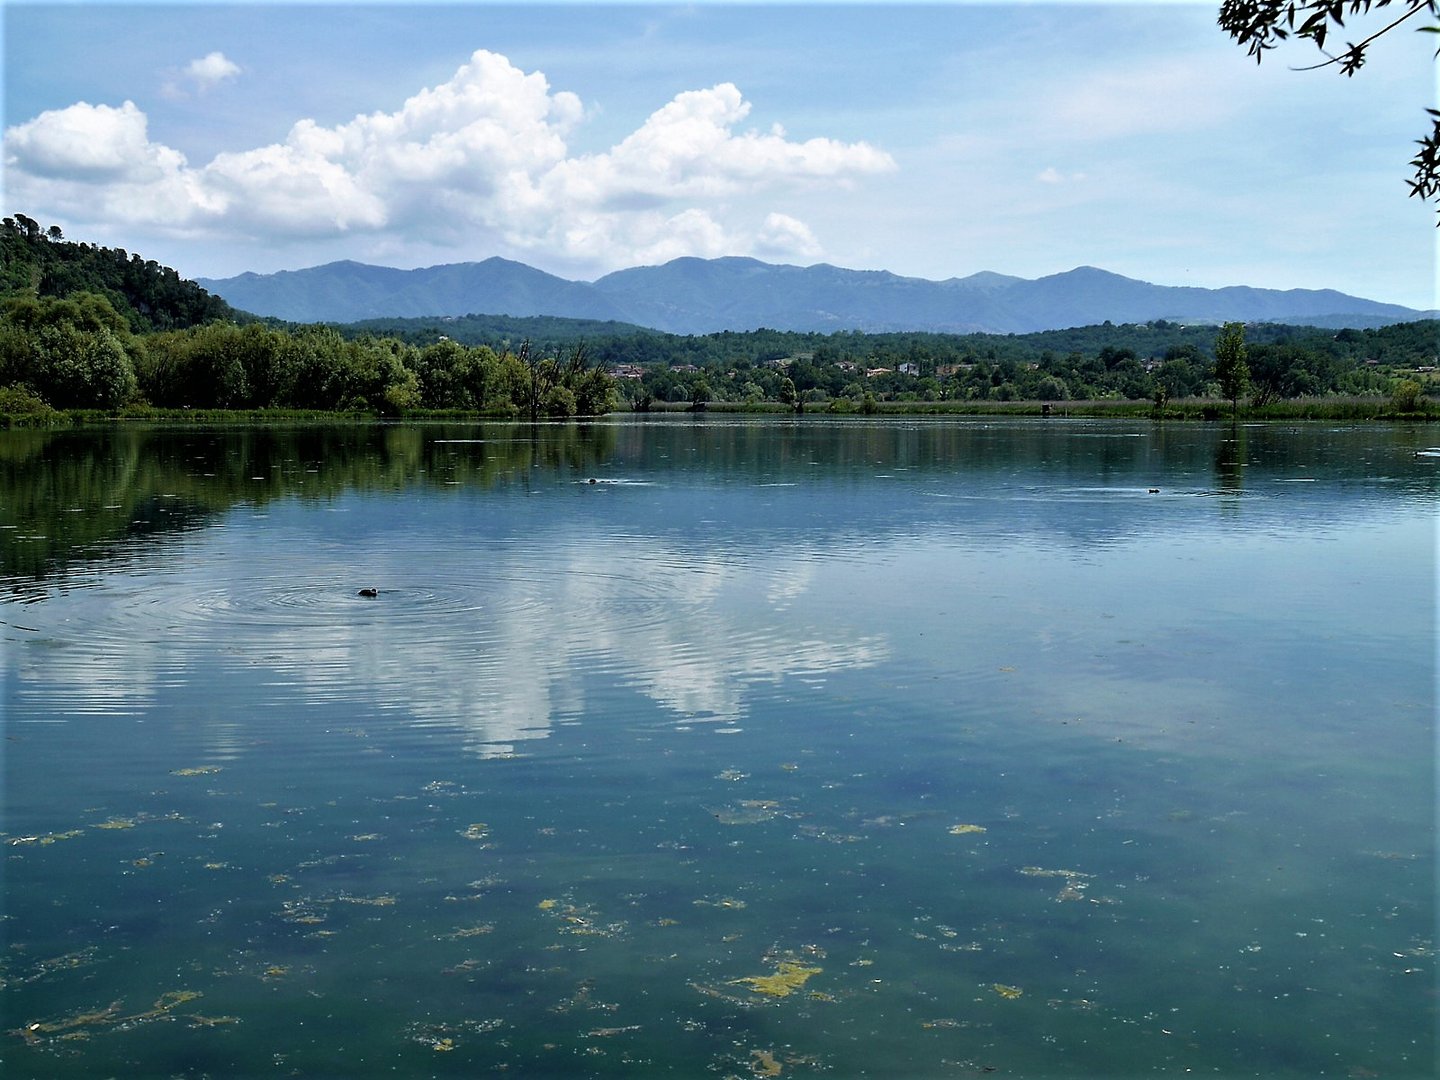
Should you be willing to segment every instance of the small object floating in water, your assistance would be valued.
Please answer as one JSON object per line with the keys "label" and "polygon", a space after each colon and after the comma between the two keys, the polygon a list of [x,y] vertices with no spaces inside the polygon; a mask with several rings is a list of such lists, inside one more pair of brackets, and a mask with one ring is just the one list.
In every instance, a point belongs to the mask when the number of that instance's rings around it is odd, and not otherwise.
{"label": "small object floating in water", "polygon": [[588,484],[598,484],[598,480],[593,477],[588,479]]}
{"label": "small object floating in water", "polygon": [[359,590],[357,595],[361,597],[372,598],[378,597],[378,590],[373,587],[367,587]]}
{"label": "small object floating in water", "polygon": [[1160,489],[1155,487],[1148,488],[1148,494],[1156,494],[1160,493]]}

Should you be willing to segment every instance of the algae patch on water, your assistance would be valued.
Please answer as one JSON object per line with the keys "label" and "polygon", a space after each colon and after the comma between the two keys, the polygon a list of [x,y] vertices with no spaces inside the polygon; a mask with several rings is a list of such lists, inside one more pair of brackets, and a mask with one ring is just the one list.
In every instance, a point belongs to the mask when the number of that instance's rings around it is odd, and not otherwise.
{"label": "algae patch on water", "polygon": [[781,960],[773,973],[767,975],[749,976],[731,981],[733,985],[743,985],[755,993],[778,998],[786,997],[802,988],[810,978],[821,973],[823,968],[808,966],[798,961],[790,960]]}
{"label": "algae patch on water", "polygon": [[950,835],[982,834],[987,832],[986,827],[974,824],[958,824],[950,827],[948,831]]}
{"label": "algae patch on water", "polygon": [[150,1009],[129,1015],[122,1014],[122,1001],[118,1000],[106,1007],[92,1012],[81,1012],[53,1020],[31,1022],[8,1033],[21,1038],[31,1047],[40,1047],[52,1039],[71,1041],[88,1038],[90,1028],[125,1029],[167,1017],[173,1010],[203,996],[199,991],[179,990],[165,993],[153,1002]]}

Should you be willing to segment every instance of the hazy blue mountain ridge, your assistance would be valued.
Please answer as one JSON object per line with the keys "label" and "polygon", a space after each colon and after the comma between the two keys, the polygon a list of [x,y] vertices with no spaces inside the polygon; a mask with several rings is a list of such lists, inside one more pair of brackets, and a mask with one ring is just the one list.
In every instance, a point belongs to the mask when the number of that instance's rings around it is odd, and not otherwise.
{"label": "hazy blue mountain ridge", "polygon": [[1217,289],[1157,285],[1086,266],[1032,280],[984,271],[965,277],[938,281],[820,264],[808,267],[767,263],[749,258],[679,258],[663,265],[622,269],[590,283],[566,280],[518,262],[497,258],[406,271],[346,261],[295,271],[200,280],[200,284],[241,310],[301,322],[352,322],[376,318],[483,314],[617,320],[681,335],[756,330],[901,332],[905,331],[1023,333],[1111,322],[1144,322],[1160,319],[1188,322],[1262,321],[1359,328],[1409,321],[1433,314],[1326,290],[1276,290],[1237,286]]}

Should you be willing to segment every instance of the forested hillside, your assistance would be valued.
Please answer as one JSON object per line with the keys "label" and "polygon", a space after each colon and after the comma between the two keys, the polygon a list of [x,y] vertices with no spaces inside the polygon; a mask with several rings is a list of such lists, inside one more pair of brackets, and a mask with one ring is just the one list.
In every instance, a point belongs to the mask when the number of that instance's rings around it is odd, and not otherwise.
{"label": "forested hillside", "polygon": [[602,369],[588,363],[582,345],[543,353],[523,342],[498,350],[438,340],[427,349],[371,334],[342,335],[332,327],[268,324],[229,305],[167,267],[122,250],[66,241],[60,231],[18,213],[0,225],[0,414],[42,415],[57,409],[189,409],[355,411],[392,416],[419,409],[451,409],[499,415],[563,416],[604,413],[615,404],[613,385]]}
{"label": "forested hillside", "polygon": [[66,241],[59,226],[44,227],[21,213],[0,222],[0,297],[64,298],[82,292],[103,296],[134,332],[187,328],[220,319],[235,319],[238,314],[221,298],[211,294],[192,281],[181,278],[175,270],[126,251]]}

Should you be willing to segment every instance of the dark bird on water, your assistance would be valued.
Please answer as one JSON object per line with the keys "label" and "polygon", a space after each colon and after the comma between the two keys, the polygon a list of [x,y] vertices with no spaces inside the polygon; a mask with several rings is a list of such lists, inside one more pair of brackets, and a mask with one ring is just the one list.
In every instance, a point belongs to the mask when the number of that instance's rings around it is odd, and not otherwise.
{"label": "dark bird on water", "polygon": [[367,587],[359,590],[358,595],[362,597],[370,598],[374,598],[378,596],[378,589],[371,587]]}

